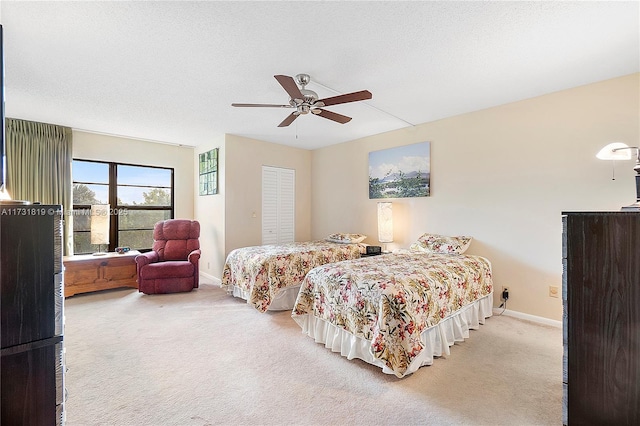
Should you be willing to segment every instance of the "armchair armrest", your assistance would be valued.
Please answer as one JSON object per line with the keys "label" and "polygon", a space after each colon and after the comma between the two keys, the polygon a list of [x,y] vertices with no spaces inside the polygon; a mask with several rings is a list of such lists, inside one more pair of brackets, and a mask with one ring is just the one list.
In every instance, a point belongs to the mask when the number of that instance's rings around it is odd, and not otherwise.
{"label": "armchair armrest", "polygon": [[157,262],[159,259],[157,252],[153,251],[143,253],[135,257],[135,261],[138,267],[139,268],[148,264]]}
{"label": "armchair armrest", "polygon": [[197,250],[193,250],[188,256],[188,259],[192,264],[197,265],[199,259],[201,255],[201,250],[199,249],[195,249]]}

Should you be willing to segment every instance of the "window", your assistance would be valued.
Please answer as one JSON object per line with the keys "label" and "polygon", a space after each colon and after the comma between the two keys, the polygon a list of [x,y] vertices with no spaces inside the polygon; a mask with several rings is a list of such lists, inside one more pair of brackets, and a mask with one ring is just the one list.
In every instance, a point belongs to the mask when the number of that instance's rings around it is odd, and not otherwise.
{"label": "window", "polygon": [[151,248],[153,240],[153,227],[156,222],[174,217],[173,168],[167,168],[83,160],[73,160],[72,166],[73,186],[73,237],[75,254],[91,253],[99,250],[98,246],[90,243],[91,204],[110,204],[110,236],[109,251],[114,251],[117,246],[127,246],[132,249],[143,250]]}

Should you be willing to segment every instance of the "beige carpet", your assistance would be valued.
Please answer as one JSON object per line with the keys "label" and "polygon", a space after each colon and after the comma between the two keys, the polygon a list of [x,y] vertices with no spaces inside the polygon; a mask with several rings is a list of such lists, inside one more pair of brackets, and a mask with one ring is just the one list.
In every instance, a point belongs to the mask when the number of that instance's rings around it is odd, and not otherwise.
{"label": "beige carpet", "polygon": [[452,347],[450,356],[441,358],[403,380],[382,373],[380,369],[358,360],[349,361],[303,335],[288,312],[260,314],[241,300],[229,296],[214,284],[201,284],[200,288],[190,293],[148,296],[131,289],[116,290],[76,296],[66,299],[65,309],[66,383],[68,394],[66,405],[66,424],[70,426],[111,425],[524,425],[561,425],[561,382],[562,330],[503,316],[493,316],[465,341]]}

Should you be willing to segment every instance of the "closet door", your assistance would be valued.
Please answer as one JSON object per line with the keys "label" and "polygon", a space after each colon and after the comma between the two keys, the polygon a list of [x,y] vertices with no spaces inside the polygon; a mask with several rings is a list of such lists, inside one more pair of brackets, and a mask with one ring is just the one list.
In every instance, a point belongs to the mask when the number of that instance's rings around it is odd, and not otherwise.
{"label": "closet door", "polygon": [[295,238],[294,232],[295,228],[295,170],[279,168],[267,166],[263,166],[262,173],[262,244],[280,244],[294,242]]}

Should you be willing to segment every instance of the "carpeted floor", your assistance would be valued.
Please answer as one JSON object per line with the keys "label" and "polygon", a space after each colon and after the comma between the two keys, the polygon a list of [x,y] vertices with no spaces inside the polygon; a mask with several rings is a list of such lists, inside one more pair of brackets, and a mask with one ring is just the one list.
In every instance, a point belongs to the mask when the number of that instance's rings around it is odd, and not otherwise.
{"label": "carpeted floor", "polygon": [[491,317],[465,341],[451,348],[451,355],[436,359],[432,366],[424,367],[409,377],[399,379],[359,360],[348,360],[306,337],[287,312],[260,314],[243,301],[227,295],[216,285],[204,283],[191,293],[147,296],[129,288],[70,297],[65,302],[66,385],[68,396],[65,406],[67,426],[117,425],[432,425],[561,425],[562,333],[560,329],[504,316]]}

